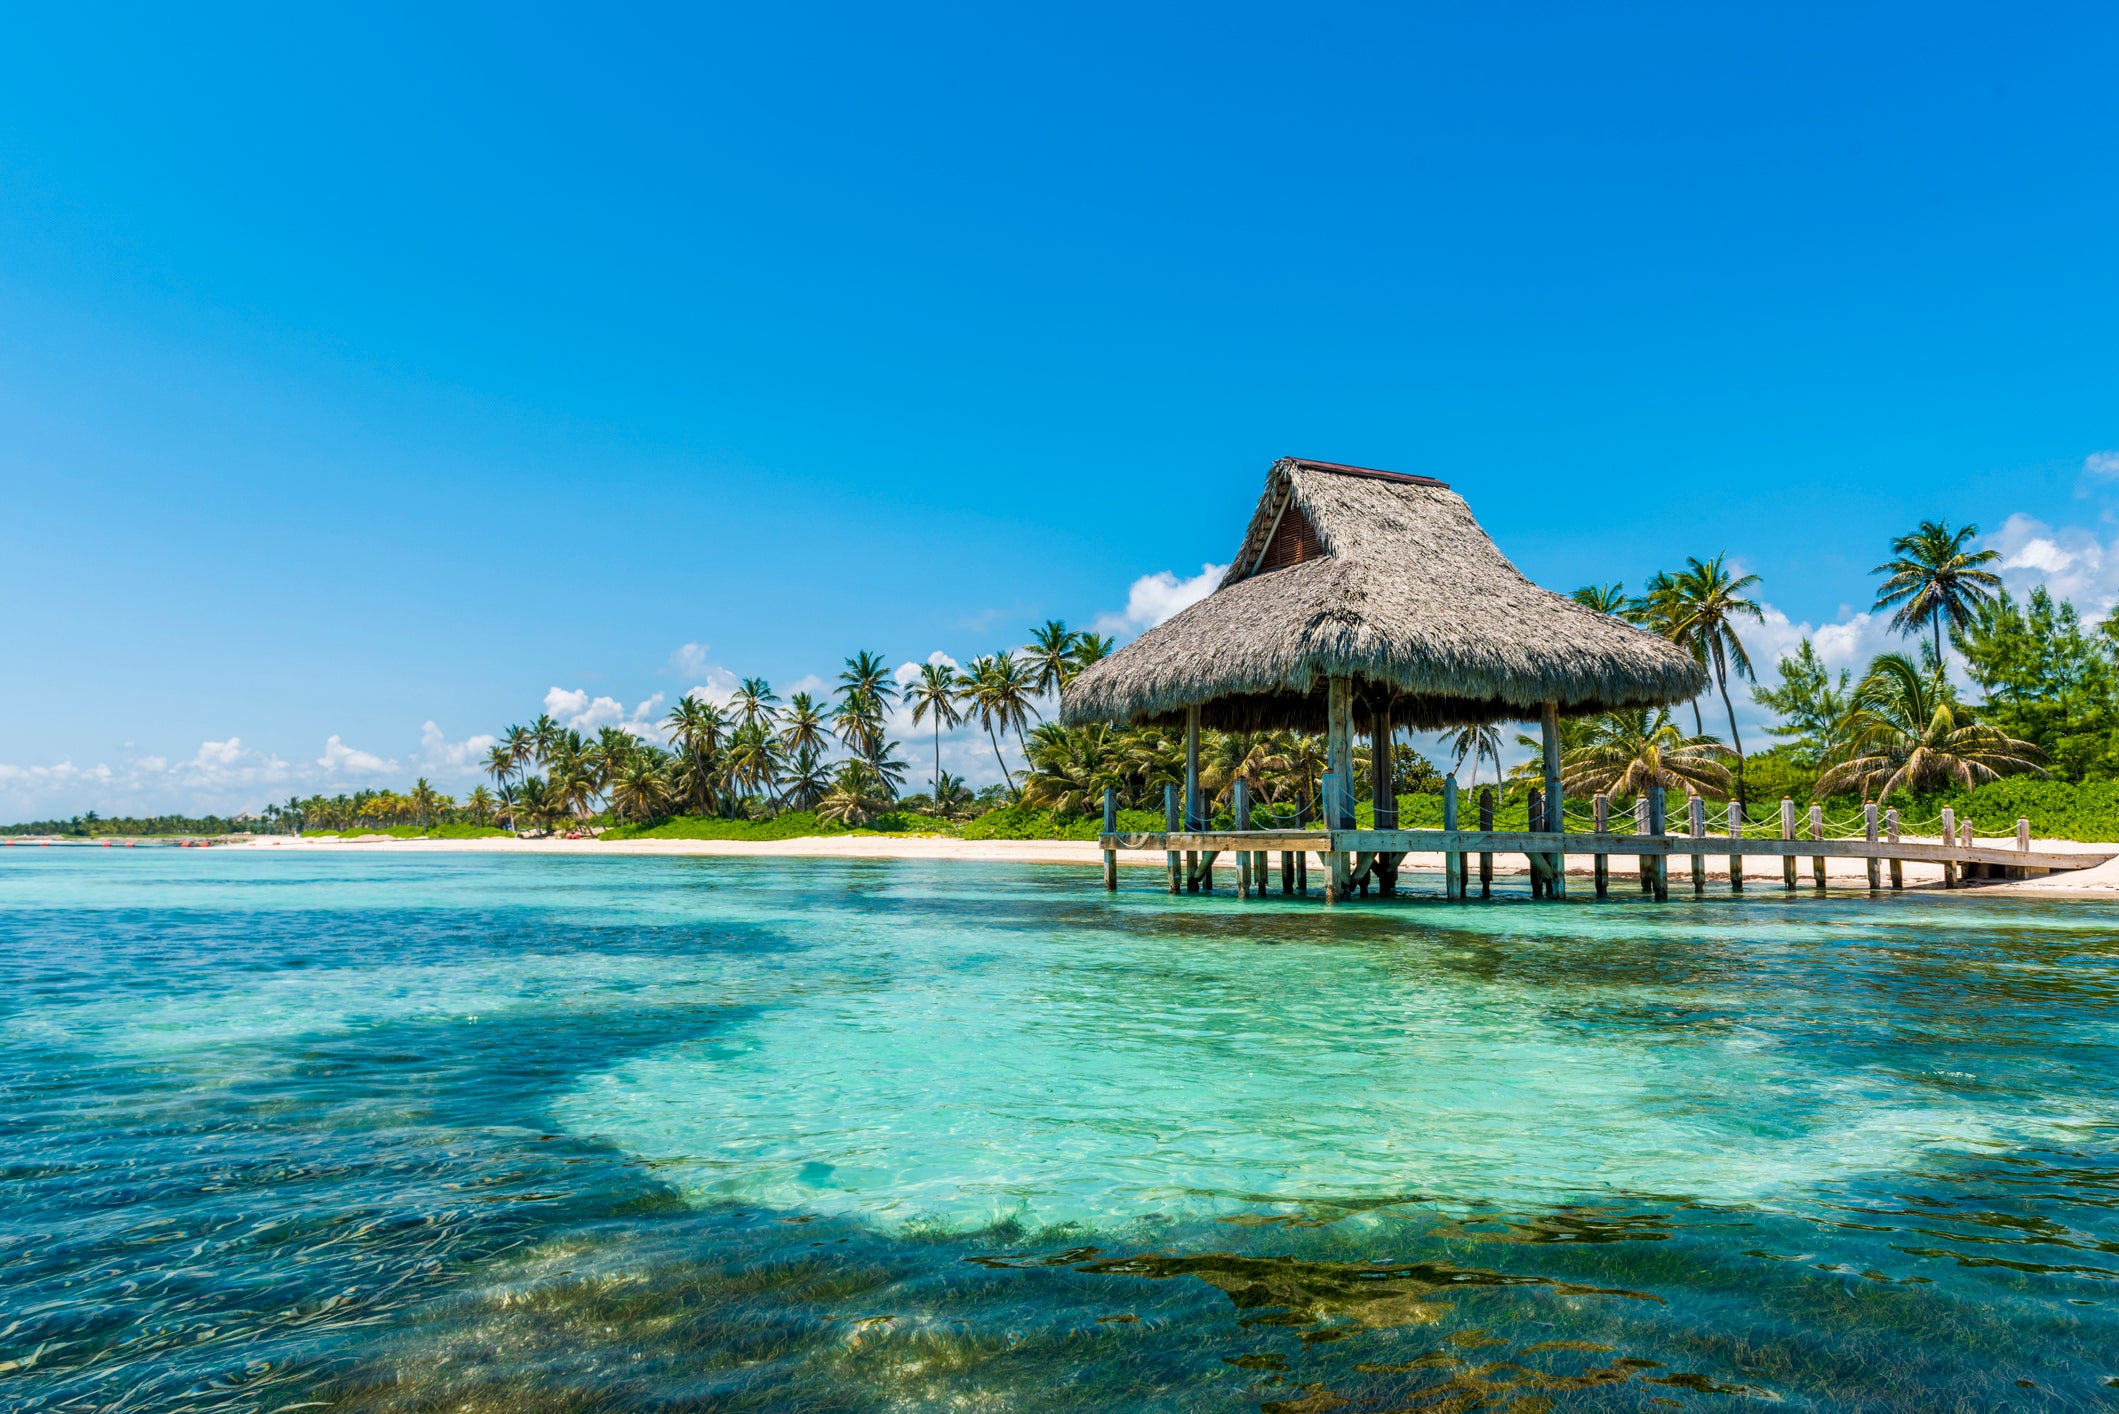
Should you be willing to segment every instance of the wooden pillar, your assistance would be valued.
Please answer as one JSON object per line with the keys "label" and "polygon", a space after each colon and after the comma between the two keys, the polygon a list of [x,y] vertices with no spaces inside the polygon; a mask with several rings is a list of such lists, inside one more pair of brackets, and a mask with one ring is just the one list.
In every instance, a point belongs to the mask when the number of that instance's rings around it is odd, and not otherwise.
{"label": "wooden pillar", "polygon": [[[1740,801],[1732,799],[1728,807],[1728,833],[1731,840],[1741,840],[1743,827],[1743,807]],[[1729,857],[1729,873],[1732,892],[1741,892],[1744,884],[1743,855],[1733,852]]]}
{"label": "wooden pillar", "polygon": [[[1954,846],[1956,833],[1955,813],[1953,808],[1946,807],[1941,810],[1942,830],[1942,841],[1945,846]],[[1942,863],[1944,888],[1955,888],[1957,883],[1957,869],[1954,861],[1946,858]]]}
{"label": "wooden pillar", "polygon": [[1864,828],[1865,840],[1873,848],[1866,860],[1867,886],[1873,893],[1881,889],[1881,860],[1872,850],[1879,840],[1879,827],[1878,808],[1874,801],[1866,801],[1864,805]]}
{"label": "wooden pillar", "polygon": [[[1658,785],[1650,787],[1649,794],[1650,833],[1660,839],[1667,834],[1667,828],[1664,787]],[[1667,865],[1669,860],[1666,852],[1660,852],[1651,857],[1654,899],[1658,902],[1668,901]]]}
{"label": "wooden pillar", "polygon": [[[1240,833],[1250,830],[1250,806],[1248,782],[1238,779],[1232,785],[1234,828]],[[1237,892],[1240,900],[1246,900],[1251,896],[1254,854],[1245,849],[1237,854]]]}
{"label": "wooden pillar", "polygon": [[[1185,769],[1183,807],[1184,828],[1187,832],[1202,828],[1199,780],[1200,708],[1194,705],[1187,708],[1185,735]],[[1200,887],[1199,852],[1188,850],[1185,855],[1186,887],[1189,892],[1198,892]]]}
{"label": "wooden pillar", "polygon": [[2016,823],[2016,833],[2017,849],[2022,852],[2028,852],[2030,843],[2029,824],[2027,817],[2020,817]]}
{"label": "wooden pillar", "polygon": [[[1534,850],[1527,853],[1527,862],[1530,870],[1531,892],[1533,898],[1545,897],[1547,890],[1547,867],[1545,856]],[[1527,829],[1534,831],[1539,829],[1544,819],[1543,790],[1533,787],[1528,793],[1526,819]]]}
{"label": "wooden pillar", "polygon": [[[1178,831],[1180,822],[1180,807],[1177,786],[1173,783],[1165,785],[1165,832],[1174,833]],[[1173,894],[1181,893],[1183,889],[1181,854],[1173,849],[1166,849],[1169,892]]]}
{"label": "wooden pillar", "polygon": [[1205,851],[1200,854],[1199,883],[1202,891],[1211,893],[1214,889],[1214,867],[1219,851]]}
{"label": "wooden pillar", "polygon": [[[1544,827],[1551,834],[1565,833],[1561,765],[1558,707],[1556,700],[1543,703],[1541,727],[1545,790],[1546,820]],[[1549,897],[1564,899],[1566,892],[1566,858],[1564,850],[1556,850],[1550,856]]]}
{"label": "wooden pillar", "polygon": [[[1886,811],[1886,830],[1889,841],[1894,844],[1900,842],[1900,821],[1896,808]],[[1891,887],[1895,890],[1903,890],[1903,873],[1902,860],[1892,857],[1888,862]]]}
{"label": "wooden pillar", "polygon": [[[1812,804],[1809,810],[1809,822],[1810,836],[1813,841],[1821,841],[1823,837],[1823,807],[1818,804]],[[1813,871],[1816,889],[1824,890],[1827,885],[1826,860],[1824,854],[1813,855]]]}
{"label": "wooden pillar", "polygon": [[[1704,842],[1706,830],[1704,798],[1694,794],[1688,797],[1688,823],[1691,835],[1696,840]],[[1696,852],[1691,855],[1691,868],[1693,888],[1696,895],[1704,894],[1706,881],[1705,854]]]}
{"label": "wooden pillar", "polygon": [[[1395,785],[1394,731],[1387,701],[1380,701],[1371,710],[1371,776],[1374,829],[1398,829],[1398,809]],[[1401,854],[1378,854],[1372,868],[1380,895],[1394,895]]]}
{"label": "wooden pillar", "polygon": [[1307,878],[1307,851],[1297,850],[1292,855],[1294,866],[1295,890],[1298,895],[1306,896],[1308,891]]}
{"label": "wooden pillar", "polygon": [[[1464,853],[1459,850],[1445,850],[1445,896],[1451,901],[1462,902],[1464,895]],[[1443,830],[1453,832],[1459,828],[1459,802],[1457,781],[1453,774],[1446,777],[1443,784]]]}
{"label": "wooden pillar", "polygon": [[[1608,896],[1609,886],[1609,854],[1600,852],[1594,855],[1593,860],[1595,896],[1600,899]],[[1599,791],[1593,798],[1594,826],[1595,832],[1600,835],[1609,833],[1609,796]]]}
{"label": "wooden pillar", "polygon": [[[1479,795],[1479,829],[1483,832],[1491,832],[1494,827],[1494,794],[1492,788],[1482,788]],[[1493,853],[1481,851],[1479,868],[1482,898],[1490,897],[1493,874]]]}
{"label": "wooden pillar", "polygon": [[[1353,828],[1352,763],[1353,709],[1352,679],[1334,676],[1327,681],[1327,773],[1334,778],[1335,788],[1326,793],[1327,829],[1333,832]],[[1328,879],[1326,902],[1335,902],[1348,896],[1350,871],[1346,853],[1329,847],[1327,851]]]}
{"label": "wooden pillar", "polygon": [[[1644,793],[1635,801],[1635,833],[1645,839],[1651,832],[1651,802],[1648,794]],[[1655,887],[1655,878],[1653,866],[1653,855],[1643,854],[1638,857],[1640,887],[1642,892],[1653,895]]]}
{"label": "wooden pillar", "polygon": [[[1117,829],[1117,806],[1115,789],[1106,787],[1103,797],[1103,831],[1107,836],[1115,834]],[[1115,891],[1117,887],[1116,849],[1106,848],[1103,852],[1104,883],[1107,891]]]}
{"label": "wooden pillar", "polygon": [[[1791,841],[1795,838],[1794,825],[1794,802],[1785,797],[1781,803],[1781,839]],[[1782,855],[1783,865],[1784,887],[1789,890],[1797,888],[1797,863],[1793,852]]]}

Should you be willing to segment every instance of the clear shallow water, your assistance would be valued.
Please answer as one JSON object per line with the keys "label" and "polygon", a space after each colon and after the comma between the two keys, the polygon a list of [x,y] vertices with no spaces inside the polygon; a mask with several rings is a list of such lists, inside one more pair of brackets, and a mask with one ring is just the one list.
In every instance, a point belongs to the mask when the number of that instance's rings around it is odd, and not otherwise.
{"label": "clear shallow water", "polygon": [[0,1399],[6,1409],[960,1409],[1637,1409],[1769,1399],[1797,1409],[2119,1408],[2119,911],[1998,899],[1863,898],[1344,907],[1159,895],[1145,871],[1111,900],[1088,871],[899,863],[43,850],[0,854]]}

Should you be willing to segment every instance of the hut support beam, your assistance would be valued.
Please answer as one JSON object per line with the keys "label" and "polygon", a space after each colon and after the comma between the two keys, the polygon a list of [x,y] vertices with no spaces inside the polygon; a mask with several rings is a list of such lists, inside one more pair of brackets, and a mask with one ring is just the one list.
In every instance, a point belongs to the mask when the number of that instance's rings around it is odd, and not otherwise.
{"label": "hut support beam", "polygon": [[[1564,832],[1558,704],[1555,700],[1543,704],[1541,720],[1546,818],[1544,829],[1552,833]],[[1555,899],[1565,899],[1565,854],[1550,854],[1548,895]]]}
{"label": "hut support beam", "polygon": [[[1396,829],[1399,822],[1394,785],[1395,781],[1393,731],[1388,704],[1373,707],[1371,725],[1371,774],[1374,829]],[[1394,896],[1400,857],[1393,855],[1378,855],[1374,865],[1374,872],[1380,895]]]}
{"label": "hut support beam", "polygon": [[[1327,680],[1327,772],[1334,780],[1324,803],[1328,827],[1335,830],[1353,828],[1351,751],[1353,680],[1345,677],[1332,677]],[[1350,882],[1348,857],[1344,852],[1332,851],[1329,860],[1327,903],[1335,903],[1346,897]]]}
{"label": "hut support beam", "polygon": [[[1479,829],[1483,832],[1490,832],[1494,826],[1494,793],[1492,788],[1481,788],[1479,795]],[[1490,897],[1493,874],[1493,856],[1491,852],[1480,852],[1479,872],[1482,898]]]}

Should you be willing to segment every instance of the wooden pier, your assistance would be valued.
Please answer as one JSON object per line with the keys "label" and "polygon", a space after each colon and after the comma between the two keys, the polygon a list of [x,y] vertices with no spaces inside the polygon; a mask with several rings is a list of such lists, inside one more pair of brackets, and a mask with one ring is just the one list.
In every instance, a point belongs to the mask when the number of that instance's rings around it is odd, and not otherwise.
{"label": "wooden pier", "polygon": [[[1894,810],[1883,823],[1871,806],[1865,839],[1823,839],[1820,811],[1811,810],[1809,839],[1794,834],[1792,806],[1783,802],[1781,839],[1706,833],[1702,810],[1694,809],[1685,834],[1460,829],[1168,829],[1152,833],[1115,830],[1115,802],[1110,802],[1102,838],[1107,889],[1117,887],[1116,858],[1119,850],[1149,850],[1165,853],[1171,893],[1214,891],[1218,856],[1233,855],[1235,889],[1240,897],[1270,893],[1307,894],[1306,856],[1316,855],[1328,903],[1368,890],[1372,880],[1385,894],[1394,893],[1400,864],[1409,853],[1441,854],[1444,861],[1444,896],[1455,901],[1471,896],[1468,860],[1479,855],[1479,892],[1489,892],[1494,854],[1519,854],[1529,862],[1533,894],[1562,898],[1565,856],[1592,856],[1596,897],[1608,896],[1612,855],[1638,859],[1642,891],[1667,900],[1671,857],[1689,857],[1694,893],[1705,891],[1707,856],[1728,859],[1731,891],[1743,891],[1745,858],[1778,859],[1785,889],[1797,887],[1798,859],[1811,858],[1816,888],[1826,888],[1825,859],[1867,859],[1867,888],[1882,891],[1886,864],[1890,889],[1903,889],[1903,862],[1941,863],[1947,888],[1969,879],[2021,878],[2096,867],[2119,855],[2119,851],[2075,852],[2030,849],[2027,824],[2020,821],[2015,841],[1976,842],[1967,824],[1960,834],[1948,811],[1943,824],[1952,842],[1900,839]],[[1640,815],[1661,821],[1661,802],[1650,800]],[[1608,804],[1598,796],[1598,818],[1608,818]],[[1491,801],[1483,801],[1481,819],[1491,819]]]}

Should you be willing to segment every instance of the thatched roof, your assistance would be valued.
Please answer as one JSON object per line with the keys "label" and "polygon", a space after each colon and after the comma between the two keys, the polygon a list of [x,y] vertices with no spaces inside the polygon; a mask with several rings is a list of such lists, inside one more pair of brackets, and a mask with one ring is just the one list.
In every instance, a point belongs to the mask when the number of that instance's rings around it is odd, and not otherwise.
{"label": "thatched roof", "polygon": [[1063,693],[1063,721],[1178,724],[1188,706],[1200,704],[1205,724],[1230,729],[1323,728],[1326,678],[1348,676],[1365,702],[1390,698],[1393,723],[1423,729],[1536,717],[1547,700],[1567,715],[1688,700],[1706,687],[1705,668],[1673,644],[1534,585],[1507,560],[1474,519],[1465,501],[1440,481],[1295,459],[1276,461],[1238,553],[1217,591],[1080,674]]}

